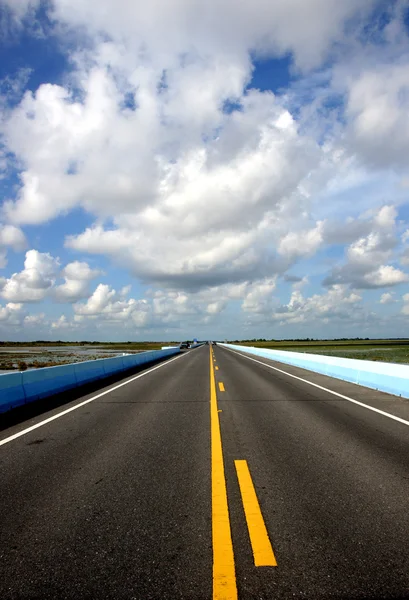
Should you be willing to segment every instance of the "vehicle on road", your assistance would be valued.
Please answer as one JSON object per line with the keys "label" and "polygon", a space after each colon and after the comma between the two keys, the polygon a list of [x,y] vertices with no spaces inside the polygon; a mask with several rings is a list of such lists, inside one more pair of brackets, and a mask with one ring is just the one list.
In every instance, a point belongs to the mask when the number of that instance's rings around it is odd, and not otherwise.
{"label": "vehicle on road", "polygon": [[187,342],[182,342],[179,346],[180,349],[186,349],[190,348],[190,344]]}

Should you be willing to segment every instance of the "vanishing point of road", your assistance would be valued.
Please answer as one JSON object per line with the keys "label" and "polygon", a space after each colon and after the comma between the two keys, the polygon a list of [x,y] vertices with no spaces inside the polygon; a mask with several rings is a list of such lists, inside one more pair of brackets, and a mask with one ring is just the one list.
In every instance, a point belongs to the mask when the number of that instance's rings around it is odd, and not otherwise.
{"label": "vanishing point of road", "polygon": [[258,359],[217,346],[205,345],[93,391],[13,422],[5,416],[0,438],[0,596],[1,600],[94,599],[221,599],[401,599],[409,597],[409,401],[264,359]]}

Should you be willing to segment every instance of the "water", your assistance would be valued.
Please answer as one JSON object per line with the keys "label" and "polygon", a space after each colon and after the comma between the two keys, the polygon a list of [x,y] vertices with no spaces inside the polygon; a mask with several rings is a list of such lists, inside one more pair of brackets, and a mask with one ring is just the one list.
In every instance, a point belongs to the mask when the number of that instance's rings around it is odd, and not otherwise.
{"label": "water", "polygon": [[[19,366],[19,362],[25,363],[27,370],[42,364],[46,367],[49,363],[64,364],[78,362],[91,359],[112,357],[123,353],[109,348],[77,345],[79,346],[53,346],[19,347],[19,348],[3,346],[0,350],[0,374],[17,371]],[[16,370],[9,370],[12,366]]]}

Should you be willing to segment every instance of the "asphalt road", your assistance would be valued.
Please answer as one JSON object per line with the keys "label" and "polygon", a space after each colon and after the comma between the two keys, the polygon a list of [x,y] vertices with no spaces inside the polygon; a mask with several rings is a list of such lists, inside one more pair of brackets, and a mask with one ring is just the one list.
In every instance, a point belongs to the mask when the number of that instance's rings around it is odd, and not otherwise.
{"label": "asphalt road", "polygon": [[[374,598],[409,598],[409,401],[262,359],[256,361],[223,348],[204,346],[51,410],[4,429],[0,434],[0,599],[205,599]],[[328,389],[404,420],[398,421],[330,393]]]}

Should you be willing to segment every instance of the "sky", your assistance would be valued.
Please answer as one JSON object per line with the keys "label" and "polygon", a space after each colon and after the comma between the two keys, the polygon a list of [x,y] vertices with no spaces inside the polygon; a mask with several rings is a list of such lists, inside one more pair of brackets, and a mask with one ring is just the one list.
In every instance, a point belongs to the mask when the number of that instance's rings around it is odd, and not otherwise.
{"label": "sky", "polygon": [[342,337],[409,337],[409,1],[396,0],[205,0],[86,0],[0,0],[0,340],[131,340],[337,338]]}

